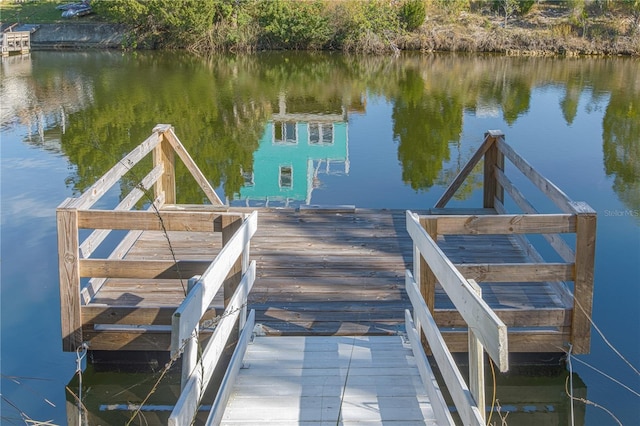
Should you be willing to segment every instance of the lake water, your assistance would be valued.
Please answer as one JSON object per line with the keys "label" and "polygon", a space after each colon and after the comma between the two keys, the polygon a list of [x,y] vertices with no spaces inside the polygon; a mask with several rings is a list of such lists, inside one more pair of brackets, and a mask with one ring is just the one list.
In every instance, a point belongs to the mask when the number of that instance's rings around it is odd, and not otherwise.
{"label": "lake water", "polygon": [[[55,209],[66,197],[78,195],[149,134],[157,123],[169,123],[222,197],[232,204],[253,205],[350,204],[358,207],[415,209],[431,207],[458,170],[472,154],[487,129],[501,129],[518,152],[573,199],[589,203],[598,213],[593,320],[608,340],[637,369],[640,363],[640,61],[627,58],[566,59],[562,58],[512,58],[499,56],[411,55],[396,57],[356,57],[339,54],[263,53],[252,56],[216,56],[207,60],[177,53],[64,52],[32,52],[30,56],[2,58],[1,75],[1,362],[2,424],[24,424],[24,418],[67,424],[65,387],[76,371],[76,354],[61,352]],[[640,377],[593,332],[591,354],[578,356],[572,364],[580,396],[610,411],[625,426],[640,423]],[[499,380],[498,392],[511,425],[570,424],[570,405],[564,391],[566,373],[549,377],[510,377]],[[141,378],[113,374],[105,376],[87,371],[83,396],[110,403]],[[619,424],[599,406],[574,403],[575,424],[593,426]],[[178,169],[179,202],[202,202],[202,196]],[[467,184],[456,204],[480,205],[479,176]],[[531,199],[544,210],[556,211],[535,193]],[[111,394],[99,393],[101,381],[107,381]],[[120,195],[116,190],[105,201],[114,203]],[[123,191],[135,182],[122,182]]]}

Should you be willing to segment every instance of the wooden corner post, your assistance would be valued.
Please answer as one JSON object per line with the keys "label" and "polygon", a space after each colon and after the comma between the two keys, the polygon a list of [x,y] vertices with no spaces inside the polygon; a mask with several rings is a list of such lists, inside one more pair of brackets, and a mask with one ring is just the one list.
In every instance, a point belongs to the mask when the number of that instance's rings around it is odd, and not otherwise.
{"label": "wooden corner post", "polygon": [[75,199],[69,198],[58,207],[56,212],[58,240],[59,271],[62,339],[63,343],[63,351],[72,352],[82,345],[83,335],[82,336],[79,258],[79,243],[77,211],[73,206]]}
{"label": "wooden corner post", "polygon": [[[243,270],[243,255],[240,255],[231,268],[223,283],[224,305],[225,310],[228,307],[235,292],[242,278]],[[221,217],[222,225],[222,247],[226,246],[231,240],[240,227],[242,226],[243,220],[241,216],[234,216],[224,215]],[[235,331],[229,335],[230,342],[237,342],[239,334],[238,328],[234,327]],[[241,309],[242,313],[245,310]]]}
{"label": "wooden corner post", "polygon": [[[243,259],[240,255],[229,272],[224,282],[224,306],[227,307],[237,287],[241,280],[243,271]],[[243,220],[241,216],[222,215],[221,219],[222,223],[222,243],[223,247],[227,245],[241,226],[242,226]]]}
{"label": "wooden corner post", "polygon": [[572,202],[572,206],[576,212],[576,239],[574,293],[574,304],[572,316],[571,341],[574,354],[584,354],[589,353],[590,347],[591,321],[593,297],[595,254],[597,216],[595,211],[585,203]]}
{"label": "wooden corner post", "polygon": [[[419,261],[419,265],[418,274],[415,275],[418,279],[420,291],[432,315],[435,313],[435,295],[436,277],[422,255],[420,255]],[[431,218],[422,216],[424,217],[420,217],[420,223],[430,237],[437,243],[437,218]]]}
{"label": "wooden corner post", "polygon": [[172,129],[171,125],[159,124],[152,130],[157,133],[161,141],[153,151],[153,163],[154,167],[162,165],[163,169],[162,175],[154,185],[155,191],[154,190],[155,199],[163,200],[167,204],[176,204],[176,188],[175,165],[175,153],[173,147],[164,134]]}
{"label": "wooden corner post", "polygon": [[485,139],[491,144],[486,152],[484,158],[484,177],[483,208],[494,208],[494,199],[498,199],[502,204],[504,201],[504,190],[497,180],[495,172],[496,167],[504,172],[504,154],[498,149],[497,139],[504,139],[504,133],[499,130],[490,130],[485,133]]}

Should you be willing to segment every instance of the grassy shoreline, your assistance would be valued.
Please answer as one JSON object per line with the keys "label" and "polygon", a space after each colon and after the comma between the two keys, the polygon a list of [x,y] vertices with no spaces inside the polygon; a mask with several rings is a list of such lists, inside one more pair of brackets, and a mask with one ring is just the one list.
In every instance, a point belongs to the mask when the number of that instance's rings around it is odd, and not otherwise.
{"label": "grassy shoreline", "polygon": [[[284,33],[275,37],[269,32],[271,23],[264,24],[264,14],[257,18],[255,3],[253,10],[241,10],[252,22],[239,25],[237,11],[216,23],[187,40],[165,28],[164,39],[158,40],[158,27],[150,29],[131,21],[131,34],[122,48],[127,49],[150,48],[183,48],[203,53],[218,51],[247,52],[266,49],[339,50],[367,53],[386,53],[406,50],[428,52],[444,51],[459,52],[488,52],[515,55],[613,55],[640,56],[640,18],[618,2],[606,8],[594,6],[598,0],[586,0],[591,6],[578,14],[569,2],[536,2],[525,14],[506,17],[487,6],[489,2],[477,2],[475,9],[453,11],[433,5],[434,0],[426,0],[425,17],[417,27],[408,30],[400,20],[369,24],[366,20],[375,18],[358,16],[360,27],[356,28],[344,16],[346,11],[355,15],[362,11],[350,9],[344,0],[323,0],[316,2],[305,2],[306,6],[315,5],[327,16],[329,30],[336,34],[325,35],[316,42],[308,40],[307,35],[313,36],[313,27],[302,25],[304,30],[297,34],[287,34],[296,31],[293,27],[278,30]],[[81,18],[64,19],[54,6],[68,2],[55,0],[34,0],[28,1],[0,0],[0,20],[5,24],[14,22],[39,24],[50,23],[97,23],[120,22],[109,10],[109,3],[104,0],[94,0],[96,13]],[[376,0],[375,7],[387,6],[395,3]],[[384,19],[393,10],[389,8],[380,12]],[[340,34],[346,32],[341,25],[350,30],[351,34]],[[148,35],[154,31],[154,40]],[[283,19],[275,15],[272,19]]]}

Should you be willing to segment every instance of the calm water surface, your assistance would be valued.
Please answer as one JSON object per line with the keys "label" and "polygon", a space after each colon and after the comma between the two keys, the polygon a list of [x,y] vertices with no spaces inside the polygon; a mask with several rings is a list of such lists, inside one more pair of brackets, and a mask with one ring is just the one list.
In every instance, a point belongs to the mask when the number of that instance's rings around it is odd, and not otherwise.
{"label": "calm water surface", "polygon": [[[149,134],[156,124],[169,122],[210,181],[230,204],[251,205],[351,204],[358,207],[418,209],[432,206],[446,185],[474,151],[487,129],[501,129],[518,152],[575,200],[588,202],[599,214],[593,318],[597,327],[637,370],[640,361],[640,62],[624,58],[592,59],[509,58],[494,56],[452,56],[352,57],[335,54],[262,54],[246,57],[218,56],[206,60],[180,54],[91,52],[35,52],[26,57],[2,58],[1,77],[1,256],[1,362],[2,424],[24,424],[24,417],[66,425],[68,395],[64,389],[76,370],[76,354],[61,352],[55,216],[55,207],[67,197],[79,194]],[[572,363],[577,394],[609,410],[626,426],[640,423],[640,377],[594,333],[591,354],[580,356]],[[567,373],[545,377],[508,377],[499,380],[498,395],[512,425],[570,424],[570,405],[563,389]],[[153,380],[127,375],[103,375],[88,370],[82,395],[88,405],[139,402]],[[575,425],[616,425],[616,421],[603,410],[577,402],[574,407]],[[180,167],[177,176],[180,202],[201,202],[203,198]],[[456,203],[477,206],[480,201],[479,175],[467,183]],[[124,181],[103,203],[113,205],[134,181]],[[124,420],[101,412],[92,414],[102,424],[121,424]],[[531,191],[533,203],[546,211],[556,211],[542,196]],[[166,386],[158,395],[170,402],[176,385]]]}

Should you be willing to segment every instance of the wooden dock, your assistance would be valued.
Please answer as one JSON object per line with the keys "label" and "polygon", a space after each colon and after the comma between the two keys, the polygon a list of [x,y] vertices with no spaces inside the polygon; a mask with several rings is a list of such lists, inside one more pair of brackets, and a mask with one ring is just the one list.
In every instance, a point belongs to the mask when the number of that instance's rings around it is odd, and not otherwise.
{"label": "wooden dock", "polygon": [[[595,239],[595,213],[586,204],[572,201],[512,150],[500,132],[488,132],[481,146],[433,209],[420,211],[368,210],[345,206],[325,208],[275,209],[231,208],[224,206],[169,126],[159,124],[153,134],[78,198],[69,198],[57,209],[63,349],[73,351],[85,344],[92,351],[170,351],[172,358],[183,358],[183,390],[171,424],[189,422],[212,375],[208,367],[217,365],[228,338],[241,335],[225,381],[212,411],[221,416],[253,334],[268,336],[257,341],[283,345],[278,357],[287,356],[286,337],[300,336],[305,346],[313,337],[332,336],[327,342],[373,342],[375,335],[399,342],[399,336],[409,336],[415,357],[421,358],[420,334],[437,362],[450,393],[469,424],[481,423],[483,396],[484,351],[503,372],[508,369],[508,353],[563,352],[586,353],[589,349]],[[484,205],[474,209],[449,209],[445,205],[480,159],[485,161]],[[92,206],[135,165],[149,153],[153,156],[152,169],[113,210],[98,210]],[[505,158],[558,206],[560,213],[540,214],[505,174]],[[176,205],[175,156],[181,159],[211,204],[204,205]],[[469,352],[471,375],[469,389],[461,378],[449,352]],[[540,234],[563,261],[547,262],[527,237],[532,234]],[[123,236],[107,250],[100,247],[115,229]],[[510,215],[504,205],[506,192],[521,211]],[[422,367],[422,383],[428,387],[432,373]],[[130,210],[146,198],[147,211]],[[258,356],[250,349],[246,359]]]}
{"label": "wooden dock", "polygon": [[1,52],[2,56],[8,56],[11,54],[16,52],[22,54],[29,53],[31,48],[30,37],[31,33],[28,31],[3,31],[2,35]]}

